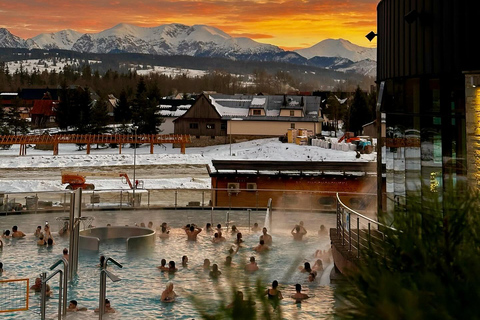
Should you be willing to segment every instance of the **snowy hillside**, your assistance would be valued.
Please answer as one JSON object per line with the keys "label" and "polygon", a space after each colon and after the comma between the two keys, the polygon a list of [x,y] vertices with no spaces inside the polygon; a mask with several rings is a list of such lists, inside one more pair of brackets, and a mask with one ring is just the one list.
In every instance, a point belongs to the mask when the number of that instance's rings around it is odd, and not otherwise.
{"label": "snowy hillside", "polygon": [[76,41],[84,34],[73,30],[67,30],[63,30],[55,33],[41,34],[31,39],[39,48],[48,49],[58,49],[71,50]]}

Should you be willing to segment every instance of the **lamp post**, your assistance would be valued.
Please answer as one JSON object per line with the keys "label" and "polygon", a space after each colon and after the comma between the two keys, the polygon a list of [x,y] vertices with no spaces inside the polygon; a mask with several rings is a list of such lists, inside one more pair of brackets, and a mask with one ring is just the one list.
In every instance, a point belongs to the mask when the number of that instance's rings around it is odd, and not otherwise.
{"label": "lamp post", "polygon": [[230,143],[230,156],[232,156],[232,129],[233,121],[241,121],[244,119],[238,118],[231,118],[233,119],[229,119],[231,120],[230,127],[230,135],[229,133],[230,139],[229,137]]}
{"label": "lamp post", "polygon": [[132,205],[133,203],[133,208],[135,208],[135,192],[137,187],[136,180],[136,151],[137,145],[136,147],[137,137],[137,132],[138,126],[133,126],[134,134],[134,156],[133,175],[133,200]]}

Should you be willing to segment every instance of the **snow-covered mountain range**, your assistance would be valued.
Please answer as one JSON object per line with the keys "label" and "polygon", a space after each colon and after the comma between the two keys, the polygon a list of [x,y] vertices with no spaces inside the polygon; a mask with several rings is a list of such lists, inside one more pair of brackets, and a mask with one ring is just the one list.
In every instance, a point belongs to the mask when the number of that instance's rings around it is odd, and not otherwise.
{"label": "snow-covered mountain range", "polygon": [[[88,53],[117,53],[122,52],[164,55],[181,55],[207,57],[219,57],[236,60],[272,61],[316,66],[335,69],[346,65],[350,68],[357,63],[362,61],[373,66],[376,59],[376,49],[361,47],[343,39],[327,39],[309,48],[292,51],[286,51],[274,45],[260,43],[245,37],[233,37],[219,29],[205,25],[197,25],[189,26],[181,24],[168,24],[155,27],[142,27],[121,23],[109,29],[96,33],[83,34],[72,30],[63,30],[55,33],[41,34],[29,39],[24,40],[12,34],[6,29],[0,27],[0,48],[55,49],[60,49]],[[323,57],[334,58],[329,60],[317,58]]]}

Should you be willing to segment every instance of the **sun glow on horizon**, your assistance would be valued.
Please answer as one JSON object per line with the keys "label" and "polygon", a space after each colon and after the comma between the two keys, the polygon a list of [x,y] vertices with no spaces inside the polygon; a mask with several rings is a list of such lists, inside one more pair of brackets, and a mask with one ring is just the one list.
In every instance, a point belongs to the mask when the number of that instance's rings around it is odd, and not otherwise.
{"label": "sun glow on horizon", "polygon": [[164,24],[178,23],[188,25],[202,24],[216,27],[234,37],[248,37],[258,42],[275,45],[285,49],[295,49],[309,47],[329,38],[342,38],[360,46],[371,47],[376,43],[371,43],[364,37],[368,32],[376,29],[376,6],[379,0],[301,0],[284,0],[266,1],[246,0],[241,2],[225,0],[196,1],[188,0],[145,0],[139,3],[132,0],[99,0],[95,2],[60,2],[53,0],[45,0],[40,3],[35,0],[17,0],[13,2],[0,2],[0,27],[8,29],[11,33],[24,39],[31,38],[43,33],[52,33],[67,29],[71,29],[83,33],[96,33],[113,27],[121,22],[143,27],[154,27]]}

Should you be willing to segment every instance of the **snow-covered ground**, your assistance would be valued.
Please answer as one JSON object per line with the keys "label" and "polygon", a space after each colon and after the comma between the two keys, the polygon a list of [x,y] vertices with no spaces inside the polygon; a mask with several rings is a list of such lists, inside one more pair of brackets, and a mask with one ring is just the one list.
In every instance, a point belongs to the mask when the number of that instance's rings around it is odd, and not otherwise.
{"label": "snow-covered ground", "polygon": [[[199,169],[200,165],[210,165],[212,159],[225,160],[277,160],[300,161],[376,161],[375,154],[362,155],[360,159],[356,159],[356,152],[325,149],[313,146],[303,146],[281,142],[275,138],[250,141],[232,144],[230,157],[230,145],[222,145],[199,148],[186,148],[186,154],[181,154],[178,148],[174,149],[171,145],[155,146],[154,154],[150,154],[149,145],[143,145],[136,150],[135,161],[138,179],[144,180],[144,189],[184,188],[199,189],[210,188],[210,181],[206,170]],[[122,154],[118,154],[118,149],[104,148],[91,148],[91,154],[87,155],[85,150],[78,151],[76,146],[72,144],[59,145],[59,155],[54,156],[52,151],[44,151],[27,148],[27,156],[18,156],[19,150],[18,146],[14,146],[9,150],[0,150],[0,192],[10,193],[14,192],[57,191],[66,189],[60,180],[60,173],[64,168],[86,171],[98,170],[102,167],[114,167],[126,172],[132,177],[134,158],[134,150],[127,147],[122,148]],[[105,178],[95,180],[96,189],[124,189],[129,188],[117,177]],[[165,167],[167,172],[165,179],[154,171],[161,167]],[[188,176],[190,167],[195,167],[192,176]],[[148,174],[150,167],[152,172]]]}

